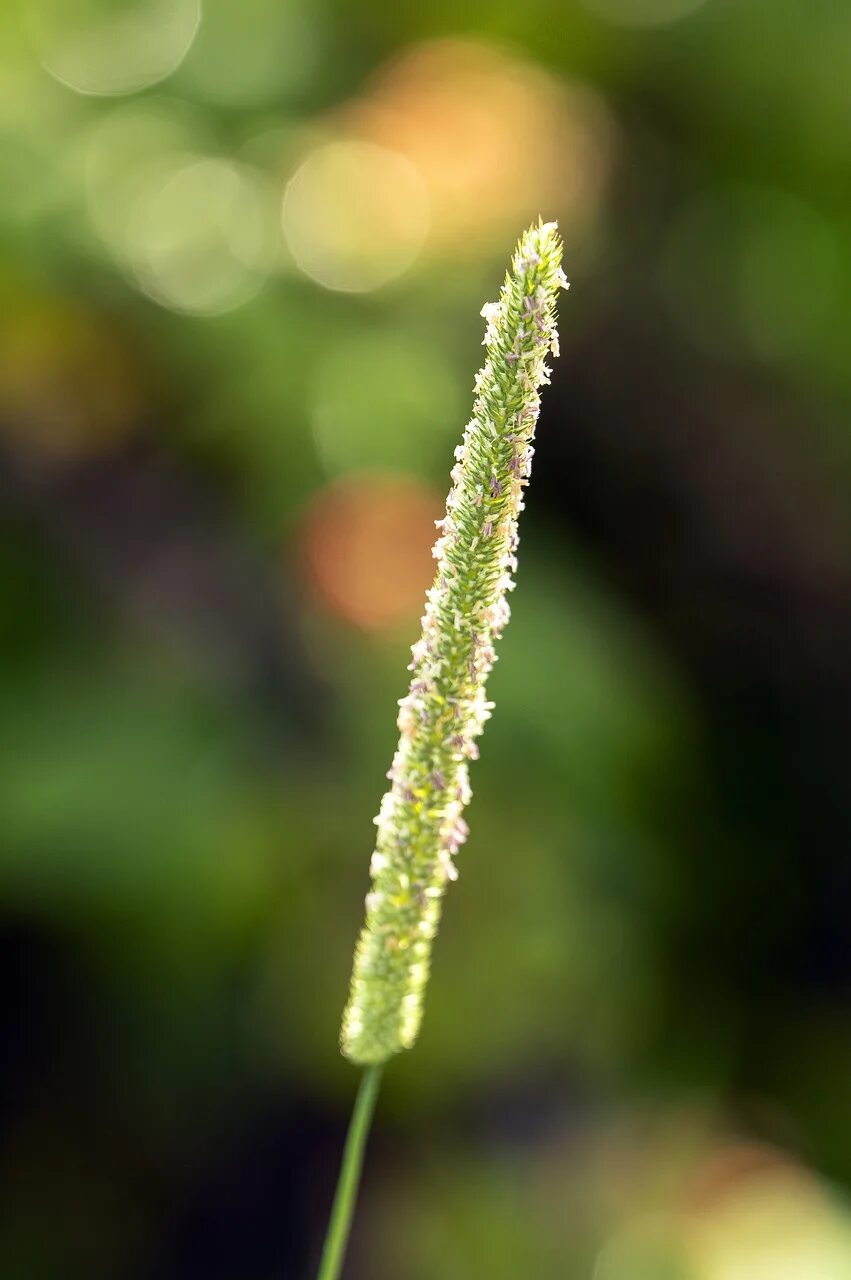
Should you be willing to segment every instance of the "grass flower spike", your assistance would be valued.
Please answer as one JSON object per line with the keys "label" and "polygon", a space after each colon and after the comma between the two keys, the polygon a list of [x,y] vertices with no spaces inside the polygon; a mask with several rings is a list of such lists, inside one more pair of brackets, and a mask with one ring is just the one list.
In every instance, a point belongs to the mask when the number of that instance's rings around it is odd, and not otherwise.
{"label": "grass flower spike", "polygon": [[412,648],[411,683],[398,712],[400,740],[388,777],[391,783],[376,819],[377,840],[370,867],[372,886],[366,900],[366,921],[357,944],[349,1000],[342,1019],[342,1053],[365,1068],[354,1106],[317,1280],[340,1280],[365,1146],[385,1060],[414,1043],[420,1026],[432,947],[446,885],[457,876],[455,858],[468,833],[463,812],[471,797],[468,763],[478,756],[477,740],[493,705],[486,700],[486,681],[496,659],[495,645],[509,618],[507,592],[512,589],[522,498],[530,473],[541,386],[548,381],[547,354],[557,355],[556,302],[559,288],[568,286],[561,269],[561,243],[555,223],[538,223],[521,236],[498,302],[484,306],[486,361],[476,378],[474,412],[456,452],[451,487],[435,548],[436,576],[427,596],[422,635]]}
{"label": "grass flower spike", "polygon": [[495,645],[509,618],[507,594],[513,587],[518,520],[531,467],[540,386],[548,381],[547,355],[557,355],[556,297],[567,284],[561,269],[561,243],[555,222],[531,227],[519,241],[498,302],[484,306],[486,361],[476,379],[474,412],[456,452],[450,492],[434,550],[437,574],[427,595],[422,634],[412,649],[411,684],[398,713],[400,740],[388,777],[391,783],[376,819],[377,840],[370,867],[372,886],[366,900],[366,922],[357,944],[349,1000],[343,1016],[341,1045],[344,1055],[357,1064],[375,1065],[414,1044],[421,1022],[432,947],[446,885],[457,877],[455,858],[469,831],[462,815],[471,795],[467,766],[478,756],[477,740],[493,706],[486,699],[486,681],[496,659]]}

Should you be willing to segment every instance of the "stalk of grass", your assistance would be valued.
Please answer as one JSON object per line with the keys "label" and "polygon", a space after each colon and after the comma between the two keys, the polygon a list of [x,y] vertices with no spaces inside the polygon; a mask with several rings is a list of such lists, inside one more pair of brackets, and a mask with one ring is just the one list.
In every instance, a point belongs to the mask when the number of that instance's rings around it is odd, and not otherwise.
{"label": "stalk of grass", "polygon": [[365,1068],[353,1113],[318,1280],[338,1280],[352,1218],[364,1148],[376,1100],[382,1063],[415,1042],[422,1020],[424,997],[445,888],[457,875],[455,858],[469,831],[462,815],[471,798],[468,763],[479,756],[477,740],[494,705],[486,700],[486,682],[496,658],[495,645],[510,616],[507,594],[514,586],[519,516],[531,469],[540,387],[548,381],[547,353],[557,354],[556,297],[567,284],[561,269],[562,246],[555,223],[537,223],[520,237],[498,301],[484,306],[486,361],[476,378],[473,415],[456,450],[450,491],[435,548],[436,576],[427,596],[421,636],[412,649],[410,687],[398,706],[399,743],[388,776],[391,783],[376,819],[377,839],[370,865],[372,885],[366,899],[366,920],[356,946],[349,998],[342,1019],[341,1050],[350,1061]]}
{"label": "stalk of grass", "polygon": [[336,1280],[340,1276],[354,1212],[366,1144],[379,1089],[382,1069],[380,1065],[364,1069],[353,1109],[344,1149],[338,1181],[322,1254],[317,1280]]}

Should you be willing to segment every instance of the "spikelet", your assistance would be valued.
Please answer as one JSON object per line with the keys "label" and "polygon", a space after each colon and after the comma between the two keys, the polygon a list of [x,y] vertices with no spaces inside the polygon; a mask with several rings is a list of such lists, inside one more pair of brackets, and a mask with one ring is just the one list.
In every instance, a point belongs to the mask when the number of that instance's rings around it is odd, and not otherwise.
{"label": "spikelet", "polygon": [[420,1026],[432,947],[447,883],[457,878],[455,858],[469,831],[462,814],[471,797],[467,763],[478,757],[477,739],[493,707],[486,699],[486,680],[496,658],[495,645],[510,616],[506,594],[513,588],[518,519],[531,465],[540,386],[548,382],[547,353],[557,355],[556,300],[559,288],[568,286],[561,269],[561,241],[555,223],[538,223],[521,236],[498,302],[484,306],[486,362],[476,378],[474,412],[455,454],[451,488],[433,554],[438,563],[434,583],[428,592],[421,638],[413,645],[410,689],[399,705],[400,740],[388,777],[391,783],[376,818],[377,840],[370,866],[372,886],[366,900],[366,922],[357,944],[349,1001],[342,1018],[342,1053],[357,1064],[377,1064],[414,1043]]}

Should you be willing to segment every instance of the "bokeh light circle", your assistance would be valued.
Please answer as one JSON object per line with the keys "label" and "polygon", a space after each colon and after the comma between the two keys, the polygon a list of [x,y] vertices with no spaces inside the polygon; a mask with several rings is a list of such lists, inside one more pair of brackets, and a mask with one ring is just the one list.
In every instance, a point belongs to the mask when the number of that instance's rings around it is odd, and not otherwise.
{"label": "bokeh light circle", "polygon": [[563,229],[592,221],[610,171],[615,139],[614,123],[602,97],[591,88],[557,79],[535,63],[483,40],[441,39],[419,43],[390,58],[343,114],[351,133],[405,156],[425,181],[431,208],[430,244],[459,251],[466,258],[479,247],[503,241],[546,209],[552,210]]}
{"label": "bokeh light circle", "polygon": [[177,69],[193,42],[201,21],[201,0],[37,0],[30,12],[30,29],[42,65],[57,81],[83,95],[120,95],[134,92],[162,81]]}
{"label": "bokeh light circle", "polygon": [[285,188],[282,216],[283,233],[297,266],[312,279],[327,288],[340,291],[363,292],[374,290],[401,275],[416,260],[429,228],[429,202],[424,182],[414,166],[403,156],[382,146],[354,140],[340,140],[317,147],[304,161]]}
{"label": "bokeh light circle", "polygon": [[832,1194],[813,1172],[780,1152],[750,1168],[747,1163],[748,1149],[744,1147],[742,1167],[737,1169],[740,1158],[735,1149],[721,1154],[727,1166],[713,1192],[696,1205],[686,1220],[690,1273],[696,1280],[756,1280],[757,1276],[780,1280],[847,1280],[851,1255],[851,1218],[846,1204]]}
{"label": "bokeh light circle", "polygon": [[362,629],[375,632],[392,631],[416,617],[435,571],[430,549],[436,537],[434,522],[443,509],[439,496],[407,474],[359,472],[332,483],[316,494],[302,524],[300,540],[302,564],[312,589],[330,612]]}
{"label": "bokeh light circle", "polygon": [[85,132],[70,162],[82,179],[88,215],[101,247],[137,286],[164,307],[189,314],[212,315],[233,309],[254,295],[268,277],[280,248],[276,188],[261,170],[226,157],[206,154],[203,149],[206,138],[195,113],[170,100],[149,100],[114,108]]}
{"label": "bokeh light circle", "polygon": [[145,193],[128,225],[128,250],[141,286],[157,301],[174,310],[195,314],[220,314],[242,304],[260,288],[267,273],[269,251],[261,191],[251,171],[226,159],[211,157],[192,158]]}
{"label": "bokeh light circle", "polygon": [[175,110],[172,102],[149,98],[140,102],[124,103],[98,115],[89,128],[80,135],[76,146],[69,155],[69,167],[77,173],[83,186],[87,214],[101,245],[111,256],[122,260],[126,258],[128,225],[145,193],[155,184],[164,182],[166,177],[198,150],[202,140],[196,119],[189,113]]}

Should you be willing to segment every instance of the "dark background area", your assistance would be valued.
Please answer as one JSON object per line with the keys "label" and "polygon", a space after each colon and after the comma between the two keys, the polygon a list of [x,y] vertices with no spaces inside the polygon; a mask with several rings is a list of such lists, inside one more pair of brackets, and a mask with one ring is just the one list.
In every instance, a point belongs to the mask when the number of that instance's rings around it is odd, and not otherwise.
{"label": "dark background area", "polygon": [[481,354],[480,305],[495,297],[513,240],[537,214],[560,220],[571,291],[561,299],[562,354],[544,401],[511,622],[490,687],[497,707],[473,775],[472,831],[440,930],[421,1043],[386,1070],[348,1273],[413,1280],[556,1276],[580,1280],[847,1280],[851,1275],[851,947],[848,943],[851,701],[851,361],[851,9],[845,0],[534,0],[522,5],[263,0],[12,0],[0,14],[0,753],[0,966],[2,1273],[11,1280],[260,1280],[313,1273],[357,1078],[335,1047],[378,805],[395,739],[394,712],[430,571],[429,548]]}

